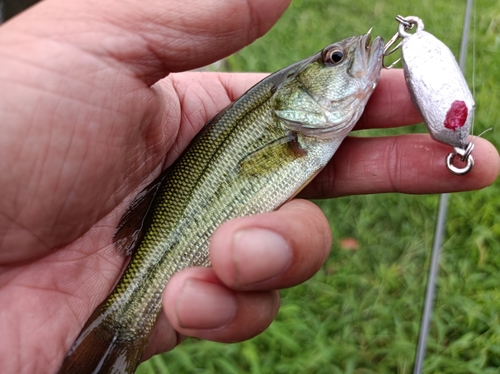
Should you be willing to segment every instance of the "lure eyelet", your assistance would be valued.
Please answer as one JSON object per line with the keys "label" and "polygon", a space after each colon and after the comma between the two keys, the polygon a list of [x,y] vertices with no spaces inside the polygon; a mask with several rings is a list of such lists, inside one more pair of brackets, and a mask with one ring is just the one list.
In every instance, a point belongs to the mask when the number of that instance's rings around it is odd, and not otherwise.
{"label": "lure eyelet", "polygon": [[[474,160],[471,154],[474,147],[474,145],[471,141],[465,149],[458,147],[454,147],[455,153],[451,153],[447,155],[446,160],[446,165],[449,171],[456,175],[464,175],[470,172],[474,166]],[[465,167],[458,167],[453,164],[455,157],[458,157],[461,161],[465,163]]]}

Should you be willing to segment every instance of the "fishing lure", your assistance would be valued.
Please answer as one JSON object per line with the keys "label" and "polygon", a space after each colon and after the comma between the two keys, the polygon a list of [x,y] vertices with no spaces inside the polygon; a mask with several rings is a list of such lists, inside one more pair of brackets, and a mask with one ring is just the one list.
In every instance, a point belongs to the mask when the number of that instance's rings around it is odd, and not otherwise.
{"label": "fishing lure", "polygon": [[[420,18],[413,16],[403,17],[398,15],[396,19],[399,23],[398,31],[386,45],[384,49],[384,57],[389,55],[401,48],[404,73],[408,89],[415,105],[420,112],[430,134],[435,140],[452,146],[455,150],[446,157],[446,166],[453,173],[457,175],[464,175],[471,171],[474,165],[474,160],[471,154],[474,146],[468,139],[473,121],[475,108],[474,100],[457,61],[448,47],[434,36],[424,30],[424,23]],[[454,161],[457,156],[465,165],[460,167],[454,165]],[[415,26],[417,30],[413,33],[407,32]],[[394,66],[399,60],[388,66],[383,67],[390,68]],[[403,40],[393,47],[399,39]]]}

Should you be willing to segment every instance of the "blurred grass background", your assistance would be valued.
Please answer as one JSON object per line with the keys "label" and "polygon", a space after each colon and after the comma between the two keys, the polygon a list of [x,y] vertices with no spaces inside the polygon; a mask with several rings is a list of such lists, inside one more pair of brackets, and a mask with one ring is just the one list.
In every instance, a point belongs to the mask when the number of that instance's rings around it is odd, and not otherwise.
{"label": "blurred grass background", "polygon": [[[439,196],[415,196],[387,194],[348,197],[318,202],[330,221],[335,240],[330,257],[318,274],[304,284],[282,292],[282,306],[275,322],[260,336],[242,343],[228,345],[190,339],[171,352],[153,358],[139,367],[139,373],[412,373]],[[424,369],[424,373],[500,373],[500,181],[481,191],[451,195],[446,235],[441,262],[437,295]],[[426,29],[443,41],[458,55],[466,0],[422,0],[410,2],[386,0],[295,0],[278,24],[264,37],[227,60],[230,71],[274,71],[312,54],[326,45],[350,36],[364,33],[373,26],[373,35],[382,35],[386,41],[396,32],[397,24],[393,19],[397,14],[418,16],[424,20]],[[500,4],[495,0],[476,0],[475,20],[471,32],[466,76],[470,84],[475,73],[476,119],[474,133],[478,134],[487,128],[500,124]],[[500,131],[495,130],[484,135],[499,148]],[[426,130],[421,125],[411,128],[385,131],[381,134]],[[343,247],[344,238],[353,238],[358,248],[349,250]],[[370,135],[382,133],[371,131]]]}

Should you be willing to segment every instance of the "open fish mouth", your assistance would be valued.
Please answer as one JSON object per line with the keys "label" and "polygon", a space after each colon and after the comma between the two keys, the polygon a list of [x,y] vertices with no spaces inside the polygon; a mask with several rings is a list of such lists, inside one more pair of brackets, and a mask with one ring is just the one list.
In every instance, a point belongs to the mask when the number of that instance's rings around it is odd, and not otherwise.
{"label": "open fish mouth", "polygon": [[383,39],[379,36],[375,37],[372,42],[371,34],[372,28],[368,32],[359,39],[359,50],[361,53],[364,64],[368,71],[367,77],[369,80],[373,80],[374,76],[378,75],[382,66],[382,60],[384,45]]}
{"label": "open fish mouth", "polygon": [[361,37],[360,44],[360,50],[364,50],[364,56],[369,64],[373,58],[382,60],[381,58],[383,51],[384,43],[383,38],[379,36],[375,37],[372,42],[371,35],[372,28],[366,34]]}

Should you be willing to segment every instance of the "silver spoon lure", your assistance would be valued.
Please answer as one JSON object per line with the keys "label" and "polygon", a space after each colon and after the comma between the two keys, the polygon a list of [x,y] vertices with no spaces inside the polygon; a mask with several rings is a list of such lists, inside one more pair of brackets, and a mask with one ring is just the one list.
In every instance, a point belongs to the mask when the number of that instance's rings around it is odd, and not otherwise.
{"label": "silver spoon lure", "polygon": [[[420,112],[430,134],[436,140],[451,146],[455,149],[446,158],[446,166],[453,174],[464,175],[470,172],[474,165],[474,160],[471,154],[474,146],[468,139],[473,121],[475,108],[474,100],[460,68],[453,54],[447,46],[431,34],[425,31],[423,22],[420,18],[413,16],[403,17],[397,15],[398,31],[386,45],[384,51],[384,57],[389,55],[401,48],[403,67],[407,86],[414,104]],[[461,162],[457,167],[454,162],[457,156]],[[417,30],[413,33],[408,33],[415,25]],[[383,67],[392,68],[399,60],[388,66]],[[395,46],[399,39],[403,39]]]}

